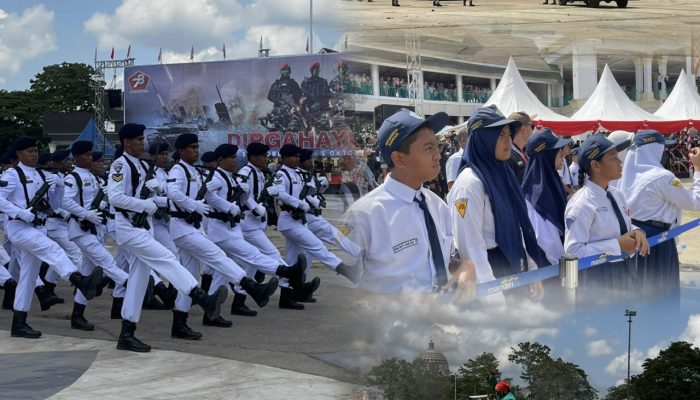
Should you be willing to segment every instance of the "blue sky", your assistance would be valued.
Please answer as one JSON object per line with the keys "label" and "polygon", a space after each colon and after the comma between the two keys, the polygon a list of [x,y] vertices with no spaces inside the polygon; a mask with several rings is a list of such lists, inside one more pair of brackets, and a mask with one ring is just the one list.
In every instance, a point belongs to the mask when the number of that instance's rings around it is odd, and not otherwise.
{"label": "blue sky", "polygon": [[[309,0],[292,0],[281,2],[274,0],[62,0],[3,0],[0,4],[0,90],[24,90],[29,88],[29,82],[44,66],[64,62],[80,62],[92,64],[96,46],[99,59],[108,59],[113,45],[115,49],[115,58],[124,57],[130,44],[137,64],[156,64],[160,48],[163,53],[163,63],[188,61],[192,46],[195,52],[195,61],[221,60],[221,48],[225,42],[228,59],[256,57],[261,35],[265,46],[272,49],[271,55],[304,54],[308,35]],[[343,38],[342,30],[337,22],[333,7],[334,0],[315,0],[314,5],[314,51],[324,47],[339,48]]]}

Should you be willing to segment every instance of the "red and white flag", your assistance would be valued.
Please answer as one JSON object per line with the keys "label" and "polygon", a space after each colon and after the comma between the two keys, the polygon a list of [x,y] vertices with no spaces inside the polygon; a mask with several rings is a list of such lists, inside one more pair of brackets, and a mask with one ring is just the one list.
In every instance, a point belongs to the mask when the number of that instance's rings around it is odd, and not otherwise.
{"label": "red and white flag", "polygon": [[194,49],[192,45],[190,56],[190,61],[193,61],[194,57]]}
{"label": "red and white flag", "polygon": [[131,44],[129,44],[127,52],[126,58],[130,58],[131,54]]}
{"label": "red and white flag", "polygon": [[113,46],[111,52],[111,56],[109,57],[113,60],[114,59],[115,51],[114,46]]}
{"label": "red and white flag", "polygon": [[162,63],[162,49],[163,48],[159,49],[158,60],[157,58],[158,63]]}
{"label": "red and white flag", "polygon": [[222,47],[223,59],[226,59],[226,53],[225,42]]}

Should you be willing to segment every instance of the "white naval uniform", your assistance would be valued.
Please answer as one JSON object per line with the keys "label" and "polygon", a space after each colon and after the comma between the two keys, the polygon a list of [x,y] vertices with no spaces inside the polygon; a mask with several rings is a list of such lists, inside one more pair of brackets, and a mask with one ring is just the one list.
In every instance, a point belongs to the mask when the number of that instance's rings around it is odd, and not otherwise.
{"label": "white naval uniform", "polygon": [[[170,222],[163,219],[154,218],[154,238],[177,256],[178,252],[176,247],[170,236]],[[161,183],[167,194],[167,180],[168,174],[166,170],[159,167],[155,167],[154,176]],[[169,206],[167,198],[165,198],[165,204],[156,204],[161,208],[169,209]]]}
{"label": "white naval uniform", "polygon": [[[277,248],[270,240],[266,234],[267,224],[262,218],[255,216],[252,211],[257,205],[254,200],[259,199],[265,187],[266,181],[265,174],[259,169],[251,163],[248,164],[240,168],[236,174],[247,177],[250,189],[250,194],[248,198],[249,205],[249,209],[244,212],[244,218],[241,222],[241,228],[243,232],[244,239],[249,243],[253,245],[266,256],[275,259],[281,265],[288,265]],[[280,282],[281,287],[283,282]]]}
{"label": "white naval uniform", "polygon": [[[102,189],[96,176],[87,169],[76,167],[73,173],[67,174],[64,180],[65,184],[65,192],[61,206],[73,216],[69,222],[68,237],[81,249],[83,256],[83,262],[79,267],[80,273],[86,276],[90,275],[96,266],[100,266],[108,277],[112,279],[116,285],[123,285],[128,278],[128,274],[118,267],[112,255],[98,239],[98,235],[81,229],[79,220],[83,220],[88,214],[91,203],[97,194]],[[82,305],[86,305],[88,301],[78,289],[74,300]],[[101,229],[101,224],[96,224],[96,230]],[[79,177],[81,182],[76,182]],[[80,188],[82,188],[82,199]]]}
{"label": "white naval uniform", "polygon": [[532,205],[529,200],[525,199],[529,218],[533,227],[539,246],[544,252],[550,264],[558,264],[560,259],[564,254],[564,247],[561,239],[564,235],[564,232],[560,232],[558,228],[539,214]]}
{"label": "white naval uniform", "polygon": [[[278,220],[278,230],[286,237],[286,252],[285,259],[289,265],[296,259],[296,255],[308,252],[312,256],[328,267],[335,270],[343,261],[328,250],[318,237],[316,237],[301,220],[295,220],[289,211],[282,210]],[[281,169],[277,171],[275,176],[274,185],[280,191],[276,197],[279,202],[287,206],[295,208],[299,208],[303,200],[299,198],[304,185],[303,179],[298,171],[283,165]],[[295,255],[293,260],[290,256]]]}
{"label": "white naval uniform", "polygon": [[[13,310],[28,312],[31,306],[32,295],[37,282],[41,263],[44,262],[56,270],[63,279],[68,280],[71,274],[78,271],[78,267],[73,264],[61,247],[47,236],[45,226],[34,226],[16,218],[20,211],[27,208],[27,201],[22,183],[16,170],[12,167],[4,173],[2,179],[3,183],[0,187],[0,210],[10,218],[4,225],[5,233],[12,244],[12,251],[16,252],[17,260],[20,266],[20,272]],[[44,182],[39,173],[36,169],[19,163],[17,167],[21,168],[27,180],[26,189],[26,194],[30,201]],[[63,188],[52,186],[48,192],[48,200],[51,207],[54,211],[60,208],[61,199],[63,195]],[[46,214],[41,214],[36,218],[47,218]]]}
{"label": "white naval uniform", "polygon": [[[118,245],[125,248],[124,255],[129,266],[129,279],[122,311],[122,317],[126,320],[133,322],[138,322],[140,317],[142,305],[150,271],[154,270],[166,278],[181,293],[189,294],[193,288],[197,286],[197,281],[178,261],[177,257],[153,238],[153,229],[148,230],[134,227],[131,220],[136,213],[143,212],[152,199],[143,200],[138,197],[141,189],[145,182],[146,172],[140,160],[124,152],[124,155],[113,162],[110,168],[110,176],[108,184],[108,190],[110,202],[115,208],[128,210],[125,215],[121,212],[116,212],[115,219],[115,237]],[[131,162],[139,176],[136,187],[132,188],[131,168],[127,162]],[[153,223],[151,215],[148,219],[151,229]]]}
{"label": "white naval uniform", "polygon": [[377,293],[426,292],[434,291],[438,287],[435,265],[432,259],[429,239],[423,212],[415,200],[419,195],[424,197],[438,232],[446,276],[451,277],[448,269],[453,237],[449,211],[443,200],[426,188],[416,190],[397,181],[389,174],[384,182],[377,188],[355,202],[343,217],[344,224],[339,227],[354,242],[358,244],[361,250],[360,256],[347,263],[363,269],[359,287]]}
{"label": "white naval uniform", "polygon": [[[69,212],[62,208],[47,219],[46,226],[48,236],[62,247],[73,263],[77,266],[82,265],[83,259],[81,251],[75,243],[68,238],[68,222]],[[45,279],[49,282],[54,284],[58,282],[59,276],[53,269],[48,269]],[[65,174],[57,173],[60,179],[64,180]]]}
{"label": "white naval uniform", "polygon": [[[236,223],[232,228],[231,223],[222,221],[216,218],[209,217],[209,232],[208,237],[232,259],[246,270],[246,275],[251,279],[258,270],[266,274],[275,275],[279,264],[276,259],[268,257],[259,251],[257,247],[245,241],[240,223]],[[216,212],[227,213],[233,203],[228,201],[229,185],[233,188],[239,186],[237,181],[230,172],[218,168],[213,179],[218,179],[222,185],[218,190],[206,193],[205,198],[208,205]],[[219,286],[227,285],[228,281],[222,274],[215,272],[209,293],[215,292]],[[244,205],[236,204],[240,207],[252,205],[244,200]],[[242,293],[243,289],[236,285],[236,291]]]}
{"label": "white naval uniform", "polygon": [[454,182],[457,178],[459,174],[459,168],[461,164],[462,157],[464,149],[462,147],[460,150],[449,157],[446,163],[445,171],[447,183]]}
{"label": "white naval uniform", "polygon": [[[178,249],[181,262],[194,278],[198,277],[200,273],[200,262],[225,276],[221,279],[238,284],[246,276],[245,271],[231,259],[210,239],[206,236],[202,227],[197,228],[183,219],[172,216],[170,223],[171,237]],[[195,198],[204,180],[195,167],[180,161],[171,168],[168,176],[167,195],[173,204],[170,212],[177,212],[177,208],[189,212],[193,212],[195,208]],[[191,306],[192,300],[187,294],[179,293],[175,303],[175,310],[184,312],[188,312]],[[189,183],[184,169],[188,171],[190,178]]]}

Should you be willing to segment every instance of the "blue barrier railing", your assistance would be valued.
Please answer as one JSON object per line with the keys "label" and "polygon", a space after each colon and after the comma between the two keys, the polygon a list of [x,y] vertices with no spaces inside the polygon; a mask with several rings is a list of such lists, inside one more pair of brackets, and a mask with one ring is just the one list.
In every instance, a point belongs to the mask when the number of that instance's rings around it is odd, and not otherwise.
{"label": "blue barrier railing", "polygon": [[[506,291],[515,288],[527,285],[533,282],[540,281],[559,276],[559,263],[534,270],[508,276],[477,285],[476,292],[476,297],[478,298]],[[652,247],[658,244],[674,238],[690,230],[700,226],[700,218],[648,238],[649,245]],[[625,256],[611,256],[604,253],[597,255],[591,256],[579,259],[579,270],[587,269],[611,261],[621,260]]]}

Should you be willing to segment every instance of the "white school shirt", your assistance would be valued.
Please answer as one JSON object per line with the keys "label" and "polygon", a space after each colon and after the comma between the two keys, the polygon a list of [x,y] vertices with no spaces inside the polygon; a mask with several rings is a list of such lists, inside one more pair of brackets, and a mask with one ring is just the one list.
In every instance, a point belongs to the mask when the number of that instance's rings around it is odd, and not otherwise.
{"label": "white school shirt", "polygon": [[446,175],[446,179],[448,183],[450,182],[454,182],[459,174],[459,169],[464,149],[460,149],[460,150],[449,157],[446,163],[445,171]]}
{"label": "white school shirt", "polygon": [[545,253],[550,264],[558,264],[561,257],[564,253],[564,248],[561,239],[563,232],[560,232],[558,228],[538,213],[532,205],[529,200],[525,199],[529,218],[532,224],[539,246]]}

